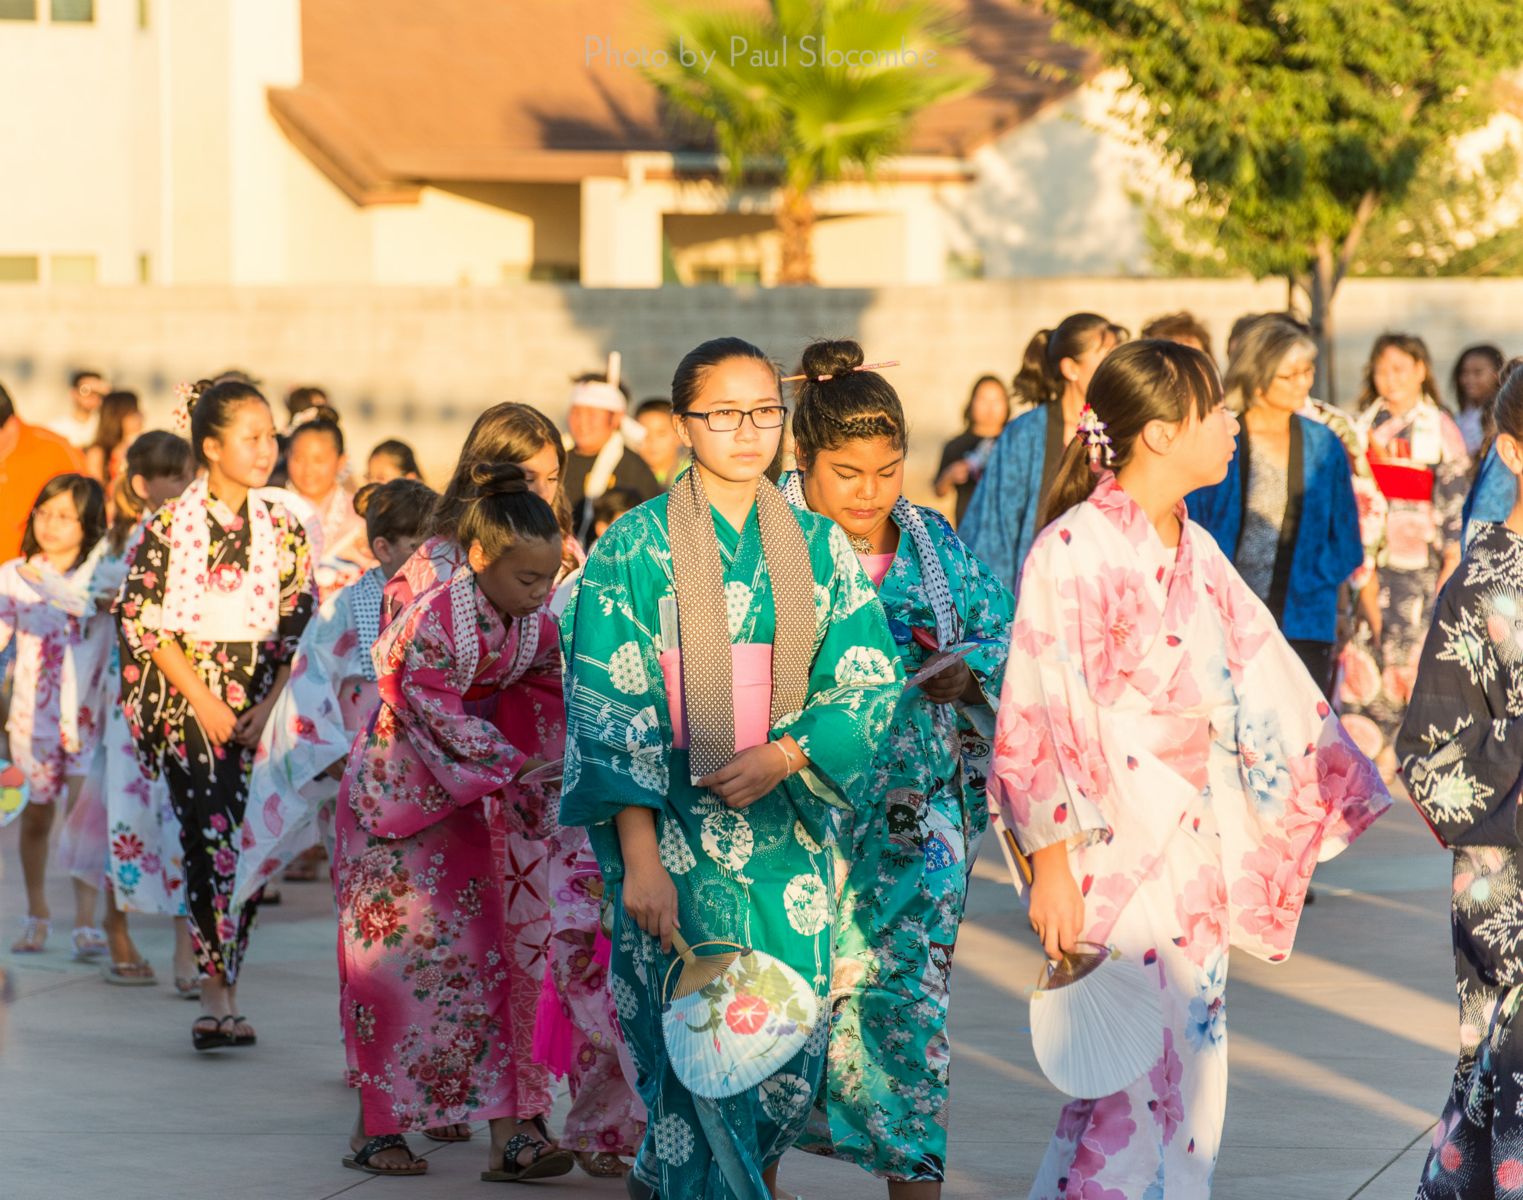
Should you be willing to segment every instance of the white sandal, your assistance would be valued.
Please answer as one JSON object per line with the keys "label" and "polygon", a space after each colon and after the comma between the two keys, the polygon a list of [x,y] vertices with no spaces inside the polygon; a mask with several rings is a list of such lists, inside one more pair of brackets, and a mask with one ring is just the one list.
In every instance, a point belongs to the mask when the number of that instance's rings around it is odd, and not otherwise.
{"label": "white sandal", "polygon": [[74,951],[73,957],[77,961],[92,961],[106,955],[109,949],[105,934],[102,930],[92,927],[76,927],[72,932]]}
{"label": "white sandal", "polygon": [[31,953],[39,953],[44,950],[50,927],[50,920],[29,915],[24,919],[22,936],[10,947],[13,954]]}

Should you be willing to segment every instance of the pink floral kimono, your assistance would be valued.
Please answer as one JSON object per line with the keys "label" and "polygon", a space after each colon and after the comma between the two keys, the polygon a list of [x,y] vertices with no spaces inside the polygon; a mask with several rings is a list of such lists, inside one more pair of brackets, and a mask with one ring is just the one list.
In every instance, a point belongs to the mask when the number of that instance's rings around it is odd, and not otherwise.
{"label": "pink floral kimono", "polygon": [[[542,1069],[531,1067],[532,1016],[521,1034],[514,1012],[514,972],[531,970],[504,914],[521,882],[502,851],[507,840],[494,826],[545,836],[552,815],[542,795],[509,784],[526,758],[559,755],[563,732],[532,695],[560,672],[555,623],[546,611],[505,625],[465,569],[416,598],[384,632],[376,651],[380,705],[351,751],[337,805],[335,872],[339,913],[341,1011],[353,1085],[361,1089],[368,1133],[400,1132],[497,1117],[531,1117],[549,1109]],[[520,716],[520,741],[509,741],[493,722],[469,712],[466,695],[499,691]]]}
{"label": "pink floral kimono", "polygon": [[327,774],[332,767],[344,764],[356,735],[364,729],[379,700],[372,649],[378,641],[384,577],[377,567],[327,599],[302,634],[288,682],[266,724],[254,759],[233,900],[241,905],[314,841],[314,828],[331,850],[338,781]]}
{"label": "pink floral kimono", "polygon": [[1067,1105],[1032,1189],[1032,1200],[1188,1200],[1208,1196],[1225,1115],[1227,1064],[1224,994],[1230,945],[1276,963],[1289,955],[1314,865],[1346,849],[1391,803],[1377,770],[1352,744],[1270,616],[1203,530],[1185,520],[1178,549],[1166,547],[1140,508],[1107,472],[1091,498],[1057,519],[1036,541],[1025,569],[996,729],[991,805],[1026,855],[1063,841],[1086,903],[1082,940],[1110,945],[1157,976],[1164,1018],[1163,1055],[1154,1068],[1120,1093]]}

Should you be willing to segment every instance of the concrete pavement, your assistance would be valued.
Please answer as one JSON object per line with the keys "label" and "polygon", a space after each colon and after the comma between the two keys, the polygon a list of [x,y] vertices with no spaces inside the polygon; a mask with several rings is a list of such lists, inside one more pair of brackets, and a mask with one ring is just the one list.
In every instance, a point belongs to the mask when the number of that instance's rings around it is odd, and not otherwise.
{"label": "concrete pavement", "polygon": [[[247,1200],[316,1200],[343,1195],[417,1200],[491,1194],[479,1178],[486,1140],[445,1147],[413,1139],[432,1162],[428,1176],[400,1181],[365,1177],[339,1166],[355,1104],[342,1083],[330,899],[325,885],[284,885],[285,905],[268,911],[255,933],[241,998],[262,1039],[253,1050],[196,1055],[188,1034],[198,1007],[172,996],[169,922],[141,918],[134,929],[164,982],[151,990],[105,987],[94,968],[69,961],[66,919],[43,956],[6,956],[23,912],[14,827],[0,833],[0,956],[17,985],[0,1060],[0,1198],[23,1200],[84,1196],[129,1200],[223,1196]],[[1226,1135],[1214,1188],[1218,1200],[1411,1200],[1431,1127],[1447,1092],[1457,1037],[1447,917],[1449,859],[1402,800],[1360,844],[1317,872],[1318,902],[1305,917],[1294,957],[1278,967],[1236,954],[1228,994],[1232,1081]],[[980,865],[957,955],[952,1014],[954,1049],[949,1198],[1024,1198],[1062,1101],[1034,1067],[1023,992],[1036,977],[1040,959],[991,842]],[[882,1198],[884,1187],[853,1167],[792,1153],[782,1165],[782,1183],[812,1200]],[[577,1174],[536,1186],[540,1195],[622,1198],[623,1185]],[[71,912],[67,879],[49,883],[55,915]]]}

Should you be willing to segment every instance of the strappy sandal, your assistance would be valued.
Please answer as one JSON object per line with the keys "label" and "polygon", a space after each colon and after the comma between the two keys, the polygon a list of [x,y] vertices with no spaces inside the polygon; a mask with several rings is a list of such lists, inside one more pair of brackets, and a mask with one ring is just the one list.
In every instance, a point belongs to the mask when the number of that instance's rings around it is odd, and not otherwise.
{"label": "strappy sandal", "polygon": [[72,932],[73,958],[77,961],[87,962],[96,960],[108,953],[109,947],[104,932],[96,928],[86,926],[74,928]]}
{"label": "strappy sandal", "polygon": [[201,993],[200,976],[178,976],[174,977],[175,993],[184,1000],[199,1000]]}
{"label": "strappy sandal", "polygon": [[[573,1169],[574,1161],[571,1153],[533,1135],[521,1133],[510,1139],[503,1149],[500,1169],[481,1172],[481,1180],[488,1182],[521,1182],[565,1175]],[[528,1164],[519,1164],[518,1157],[525,1149],[532,1149],[533,1155]]]}
{"label": "strappy sandal", "polygon": [[[232,1046],[232,1035],[224,1030],[224,1026],[233,1021],[232,1017],[217,1018],[214,1014],[205,1013],[198,1017],[193,1025],[192,1034],[194,1050],[204,1051]],[[215,1028],[210,1031],[198,1027],[207,1021],[215,1022]]]}
{"label": "strappy sandal", "polygon": [[622,1178],[632,1169],[630,1164],[617,1155],[609,1152],[594,1152],[582,1151],[575,1155],[577,1166],[587,1175],[594,1178]]}
{"label": "strappy sandal", "polygon": [[150,963],[143,959],[120,963],[112,961],[101,965],[101,971],[104,982],[111,985],[131,987],[152,986],[157,983],[157,978]]}
{"label": "strappy sandal", "polygon": [[[367,1140],[361,1149],[343,1158],[342,1166],[378,1176],[413,1176],[425,1174],[428,1169],[428,1162],[413,1153],[402,1134],[388,1134],[373,1137]],[[388,1149],[401,1149],[409,1155],[409,1162],[404,1166],[387,1168],[370,1165],[370,1160],[375,1155]]]}
{"label": "strappy sandal", "polygon": [[[469,1141],[473,1135],[469,1126],[463,1122],[458,1122],[453,1124],[423,1130],[423,1136],[431,1141],[448,1144]],[[452,1130],[462,1125],[465,1130],[463,1135],[443,1132],[447,1130]]]}
{"label": "strappy sandal", "polygon": [[10,947],[13,954],[38,953],[44,951],[50,927],[50,920],[29,915],[24,919],[22,936]]}
{"label": "strappy sandal", "polygon": [[[257,1033],[252,1033],[245,1035],[239,1035],[234,1033],[229,1035],[229,1045],[236,1047],[251,1046],[257,1044]],[[247,1024],[247,1017],[242,1014],[222,1019],[226,1021],[231,1021],[235,1027],[240,1024]]]}

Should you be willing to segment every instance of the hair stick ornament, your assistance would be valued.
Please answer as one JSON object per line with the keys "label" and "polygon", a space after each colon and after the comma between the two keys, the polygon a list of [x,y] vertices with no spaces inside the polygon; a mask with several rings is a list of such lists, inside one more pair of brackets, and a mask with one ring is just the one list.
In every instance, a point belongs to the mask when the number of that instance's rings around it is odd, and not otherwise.
{"label": "hair stick ornament", "polygon": [[[898,360],[880,362],[863,364],[850,369],[855,372],[883,369],[900,365]],[[781,378],[781,382],[785,383],[809,380],[811,377],[806,374],[799,374]],[[834,374],[825,374],[814,377],[814,382],[826,382],[839,377]]]}
{"label": "hair stick ornament", "polygon": [[174,385],[175,409],[173,423],[175,433],[188,441],[191,436],[191,410],[197,397],[195,384],[182,382]]}
{"label": "hair stick ornament", "polygon": [[1111,440],[1107,432],[1106,422],[1100,419],[1091,406],[1086,403],[1081,412],[1075,431],[1084,438],[1090,462],[1092,467],[1111,467],[1114,462],[1114,453]]}

